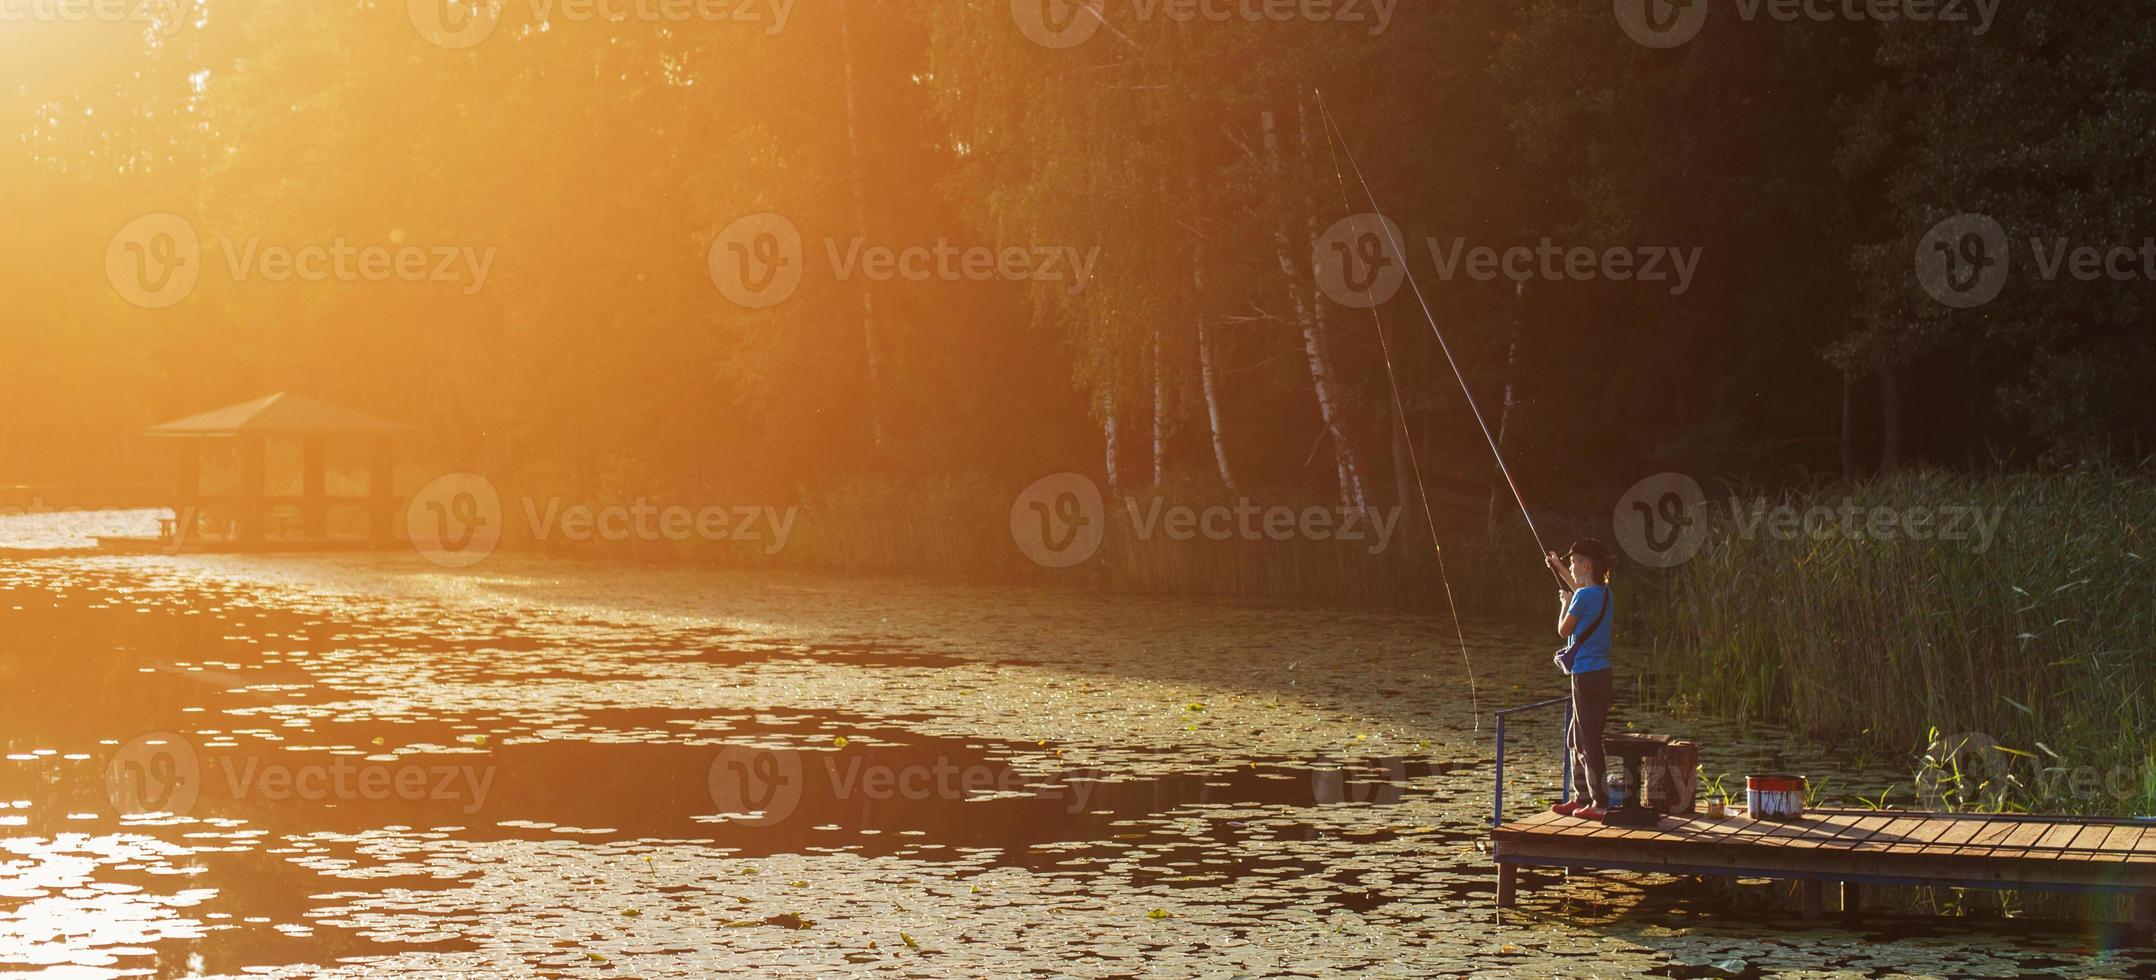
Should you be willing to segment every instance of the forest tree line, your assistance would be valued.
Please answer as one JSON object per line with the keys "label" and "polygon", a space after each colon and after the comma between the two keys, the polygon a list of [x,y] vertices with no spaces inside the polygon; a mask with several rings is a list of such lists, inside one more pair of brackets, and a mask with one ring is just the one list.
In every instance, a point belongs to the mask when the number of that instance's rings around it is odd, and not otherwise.
{"label": "forest tree line", "polygon": [[[1340,219],[1369,210],[1349,154],[1405,241],[1405,260],[1524,487],[1551,506],[1598,513],[1636,478],[1668,468],[1771,484],[1916,466],[2028,469],[2143,460],[2155,424],[2134,383],[2155,364],[2147,275],[2074,276],[2047,243],[2140,250],[2156,230],[2156,3],[2004,4],[1990,25],[1710,18],[1694,39],[1663,49],[1630,38],[1605,3],[1401,3],[1385,22],[1174,19],[1153,5],[1101,4],[1102,29],[1068,48],[1047,43],[1008,0],[801,3],[786,21],[545,20],[538,5],[495,3],[490,37],[464,48],[429,39],[405,3],[207,0],[163,21],[0,24],[0,126],[9,233],[0,237],[0,484],[120,479],[145,472],[143,425],[285,389],[419,424],[423,458],[565,491],[788,501],[848,486],[982,479],[1013,487],[1070,469],[1127,487],[1379,506],[1404,498],[1408,436],[1432,480],[1474,496],[1493,485],[1488,450],[1411,289],[1369,312],[1340,305],[1322,286],[1322,239]],[[486,283],[309,281],[232,268],[234,254],[335,243],[486,250]],[[183,215],[201,239],[202,277],[181,303],[148,309],[115,290],[106,258],[116,233],[144,214]],[[1445,274],[1441,252],[1544,244],[1595,251],[1667,249],[1698,257],[1686,286],[1602,276]],[[943,243],[1096,255],[1085,279],[842,274],[830,257]],[[714,286],[715,242],[744,215],[780,214],[803,238],[801,288],[769,309],[745,307]],[[1994,299],[1959,307],[1927,295],[1915,259],[1942,220],[1982,214],[2006,231],[2012,275]]]}

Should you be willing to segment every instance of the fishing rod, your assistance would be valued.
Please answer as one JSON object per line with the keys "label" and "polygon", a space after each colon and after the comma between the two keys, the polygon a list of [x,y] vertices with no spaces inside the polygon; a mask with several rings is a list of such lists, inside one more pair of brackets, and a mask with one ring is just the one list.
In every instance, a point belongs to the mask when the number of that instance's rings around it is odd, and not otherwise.
{"label": "fishing rod", "polygon": [[[1394,233],[1394,225],[1387,219],[1358,163],[1321,90],[1313,89],[1329,130],[1358,180],[1394,255],[1401,263],[1406,281],[1461,388],[1464,397],[1487,442],[1499,469],[1525,520],[1527,527],[1537,546],[1538,552],[1564,592],[1572,593],[1574,584],[1547,559],[1551,552],[1540,535],[1524,497],[1510,471],[1497,440],[1473,395],[1470,387],[1407,261],[1407,251]],[[1389,379],[1393,372],[1389,351],[1386,355]],[[1393,379],[1396,403],[1398,401],[1397,380]],[[1427,494],[1424,490],[1424,509],[1428,515]],[[1418,466],[1416,476],[1419,487],[1421,479]],[[1382,325],[1379,338],[1383,345]]]}
{"label": "fishing rod", "polygon": [[[1442,546],[1436,538],[1436,525],[1412,432],[1408,426],[1404,403],[1381,311],[1374,303],[1369,308],[1386,371],[1393,408],[1427,527],[1430,531],[1430,541],[1450,615],[1455,628],[1456,639],[1470,689],[1471,713],[1475,721],[1475,732],[1480,733],[1479,690],[1455,597],[1450,583]],[[1326,117],[1329,156],[1332,160],[1344,210],[1349,207],[1349,196],[1339,164],[1339,153],[1334,149],[1337,130],[1328,113]]]}

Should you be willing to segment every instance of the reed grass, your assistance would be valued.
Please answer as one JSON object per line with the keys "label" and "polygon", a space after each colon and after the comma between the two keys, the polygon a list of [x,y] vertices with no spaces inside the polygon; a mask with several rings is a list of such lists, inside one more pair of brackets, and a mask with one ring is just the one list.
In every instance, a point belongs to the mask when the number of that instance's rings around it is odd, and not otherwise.
{"label": "reed grass", "polygon": [[[2091,813],[2151,813],[2156,789],[2156,576],[2146,535],[2156,526],[2156,482],[2144,471],[1983,477],[1920,473],[1779,495],[1768,506],[1887,508],[1900,515],[1965,506],[2000,515],[1990,544],[1836,532],[1783,537],[1744,528],[1760,498],[1740,493],[1738,508],[1710,504],[1705,544],[1691,561],[1656,577],[1654,602],[1633,602],[1632,644],[1652,639],[1644,690],[1739,718],[1779,722],[1824,739],[1857,738],[1888,750],[1917,751],[1949,779],[1961,803]],[[1946,745],[1965,733],[1980,733],[1985,759],[1958,757]],[[2001,780],[1985,789],[1959,782],[1964,767]],[[2085,767],[2100,774],[2098,790],[2071,776]]]}

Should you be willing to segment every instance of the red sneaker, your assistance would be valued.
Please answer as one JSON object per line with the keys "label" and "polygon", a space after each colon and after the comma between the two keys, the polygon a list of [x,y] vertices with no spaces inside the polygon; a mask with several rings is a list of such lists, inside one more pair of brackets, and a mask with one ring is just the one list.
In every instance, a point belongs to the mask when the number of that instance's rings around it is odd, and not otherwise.
{"label": "red sneaker", "polygon": [[1585,804],[1578,801],[1568,801],[1551,806],[1551,812],[1563,816],[1571,816]]}
{"label": "red sneaker", "polygon": [[1602,807],[1589,806],[1575,810],[1572,815],[1581,819],[1600,822],[1604,820],[1608,811]]}

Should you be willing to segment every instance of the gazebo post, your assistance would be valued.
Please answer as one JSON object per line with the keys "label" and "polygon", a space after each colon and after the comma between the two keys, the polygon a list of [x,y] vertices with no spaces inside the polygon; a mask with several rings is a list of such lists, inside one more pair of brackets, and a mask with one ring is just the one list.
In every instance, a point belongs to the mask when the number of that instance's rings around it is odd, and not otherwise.
{"label": "gazebo post", "polygon": [[378,548],[386,547],[391,543],[395,507],[394,484],[394,441],[388,437],[376,436],[369,441],[369,466],[368,493],[369,532],[372,545]]}
{"label": "gazebo post", "polygon": [[302,516],[302,532],[305,537],[318,541],[326,537],[328,504],[326,486],[327,449],[325,436],[311,435],[304,438],[302,447],[303,497],[300,507]]}
{"label": "gazebo post", "polygon": [[240,482],[236,512],[238,526],[237,537],[242,544],[258,543],[263,540],[267,515],[266,500],[266,437],[258,435],[241,435],[237,437],[240,459]]}
{"label": "gazebo post", "polygon": [[201,493],[201,440],[178,441],[172,455],[173,489],[171,505],[173,516],[168,544],[176,549],[184,544],[193,533],[199,513]]}

